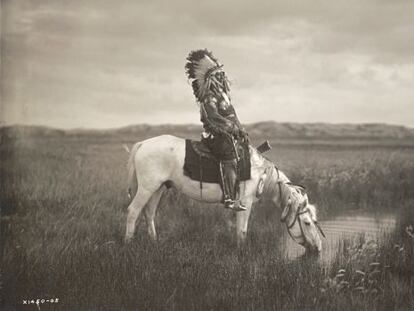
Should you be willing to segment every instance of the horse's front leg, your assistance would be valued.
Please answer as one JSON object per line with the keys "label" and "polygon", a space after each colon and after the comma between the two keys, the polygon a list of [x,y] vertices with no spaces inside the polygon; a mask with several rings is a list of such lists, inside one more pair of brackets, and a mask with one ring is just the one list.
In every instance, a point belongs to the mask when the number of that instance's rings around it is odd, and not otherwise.
{"label": "horse's front leg", "polygon": [[252,198],[247,198],[249,199],[244,198],[243,202],[246,208],[246,211],[237,212],[236,228],[237,240],[237,244],[239,247],[243,245],[246,239],[249,218],[251,211],[253,200]]}

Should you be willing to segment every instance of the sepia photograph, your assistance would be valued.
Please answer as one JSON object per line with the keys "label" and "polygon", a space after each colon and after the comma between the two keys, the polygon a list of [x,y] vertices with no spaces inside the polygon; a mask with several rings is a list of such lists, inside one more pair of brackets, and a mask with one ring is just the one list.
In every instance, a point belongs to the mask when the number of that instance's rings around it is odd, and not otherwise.
{"label": "sepia photograph", "polygon": [[273,1],[105,0],[0,0],[0,263],[0,309],[6,311],[66,310],[70,311],[213,310],[414,310],[414,1],[404,0]]}

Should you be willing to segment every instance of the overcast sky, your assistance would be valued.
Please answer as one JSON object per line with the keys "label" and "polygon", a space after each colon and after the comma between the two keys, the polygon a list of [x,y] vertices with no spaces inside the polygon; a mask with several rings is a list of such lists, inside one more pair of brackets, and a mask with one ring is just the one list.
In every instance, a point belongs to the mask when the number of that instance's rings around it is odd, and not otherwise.
{"label": "overcast sky", "polygon": [[383,122],[414,127],[414,1],[359,0],[333,1],[242,1],[238,0],[182,1],[111,1],[2,0],[1,16],[2,32],[2,91],[1,124],[37,124],[63,128],[83,127],[92,128],[106,128],[141,123],[199,123],[198,108],[184,72],[185,58],[192,49],[207,48],[220,60],[232,83],[232,99],[242,123],[248,123],[267,120],[301,122]]}

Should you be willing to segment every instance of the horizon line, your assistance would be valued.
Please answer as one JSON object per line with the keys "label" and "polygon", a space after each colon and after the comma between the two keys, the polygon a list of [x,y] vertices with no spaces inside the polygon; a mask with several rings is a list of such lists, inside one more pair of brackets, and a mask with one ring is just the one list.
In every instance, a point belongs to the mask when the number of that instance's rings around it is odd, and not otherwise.
{"label": "horizon line", "polygon": [[[202,127],[202,123],[138,123],[132,124],[122,125],[111,127],[102,128],[96,127],[95,128],[89,127],[76,127],[64,128],[41,124],[17,123],[8,124],[0,123],[0,128],[11,127],[38,127],[66,131],[88,131],[94,130],[98,131],[113,130],[117,130],[130,127],[137,126],[149,126],[153,127],[168,126],[198,126]],[[403,124],[399,124],[382,122],[320,122],[292,122],[269,120],[263,120],[265,121],[253,122],[247,122],[242,125],[247,126],[260,124],[264,123],[287,124],[293,124],[314,125],[318,124],[329,125],[380,125],[395,127],[400,127],[408,129],[414,130],[414,126],[408,126]]]}

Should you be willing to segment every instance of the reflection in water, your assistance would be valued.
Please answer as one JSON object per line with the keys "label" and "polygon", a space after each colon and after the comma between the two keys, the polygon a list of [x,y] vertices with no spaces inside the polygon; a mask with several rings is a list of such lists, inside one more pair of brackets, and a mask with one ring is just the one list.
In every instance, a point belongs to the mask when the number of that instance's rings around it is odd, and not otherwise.
{"label": "reflection in water", "polygon": [[[393,230],[396,226],[397,218],[395,214],[387,213],[377,214],[359,211],[346,212],[342,214],[338,214],[327,219],[319,222],[324,230],[327,239],[322,238],[323,248],[320,258],[324,263],[329,263],[333,258],[338,248],[338,243],[345,238],[351,238],[360,236],[361,234],[365,236],[366,239],[378,239],[382,233]],[[295,259],[303,256],[305,252],[304,248],[293,241],[284,229],[284,235],[282,239],[283,247],[281,248],[285,251],[287,258]]]}

